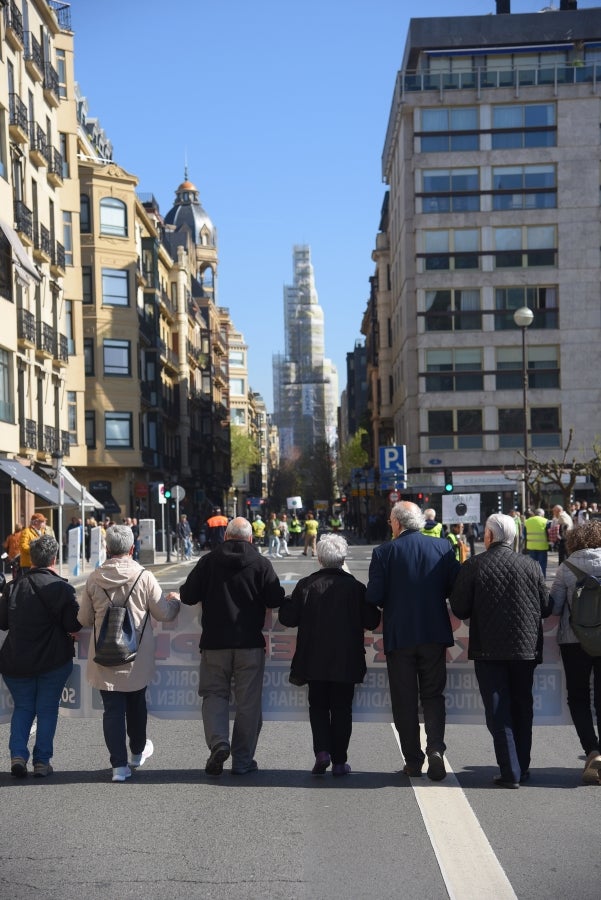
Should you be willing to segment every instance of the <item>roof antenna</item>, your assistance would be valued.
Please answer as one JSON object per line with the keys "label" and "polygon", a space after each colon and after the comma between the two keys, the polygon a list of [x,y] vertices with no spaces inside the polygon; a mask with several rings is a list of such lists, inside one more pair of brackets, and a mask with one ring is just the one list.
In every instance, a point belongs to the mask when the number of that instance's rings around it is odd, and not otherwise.
{"label": "roof antenna", "polygon": [[185,148],[185,160],[184,177],[184,181],[188,181],[188,173],[187,152],[187,148]]}

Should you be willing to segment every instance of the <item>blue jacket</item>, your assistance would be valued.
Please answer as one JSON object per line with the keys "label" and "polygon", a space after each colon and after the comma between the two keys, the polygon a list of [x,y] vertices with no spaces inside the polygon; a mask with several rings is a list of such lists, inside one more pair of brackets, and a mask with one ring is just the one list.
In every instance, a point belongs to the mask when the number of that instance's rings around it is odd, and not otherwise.
{"label": "blue jacket", "polygon": [[451,647],[454,642],[446,600],[450,593],[461,567],[448,540],[444,538],[432,538],[414,530],[405,530],[395,539],[374,549],[370,566],[366,601],[383,609],[383,631],[385,652],[426,643],[438,643]]}

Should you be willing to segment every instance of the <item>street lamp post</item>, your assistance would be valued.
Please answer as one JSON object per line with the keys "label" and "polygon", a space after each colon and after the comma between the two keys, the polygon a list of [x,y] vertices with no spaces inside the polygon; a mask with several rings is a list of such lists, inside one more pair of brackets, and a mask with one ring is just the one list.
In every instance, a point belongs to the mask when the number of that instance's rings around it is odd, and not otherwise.
{"label": "street lamp post", "polygon": [[58,551],[59,555],[58,559],[59,565],[59,575],[62,576],[63,566],[63,517],[64,495],[64,477],[62,473],[62,466],[63,454],[57,451],[52,454],[52,458],[56,461],[56,478],[58,486],[58,493],[59,497],[58,508]]}
{"label": "street lamp post", "polygon": [[532,311],[527,305],[516,310],[513,317],[516,325],[521,329],[522,335],[522,372],[523,394],[523,444],[524,466],[522,489],[522,514],[526,516],[526,505],[528,498],[528,488],[527,488],[529,469],[528,468],[528,444],[527,405],[528,371],[526,349],[526,331],[533,321],[534,315]]}

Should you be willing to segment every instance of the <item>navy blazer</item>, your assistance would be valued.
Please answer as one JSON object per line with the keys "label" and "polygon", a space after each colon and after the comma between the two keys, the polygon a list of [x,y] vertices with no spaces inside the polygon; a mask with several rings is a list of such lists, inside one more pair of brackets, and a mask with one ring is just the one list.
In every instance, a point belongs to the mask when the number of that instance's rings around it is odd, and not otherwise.
{"label": "navy blazer", "polygon": [[437,643],[452,647],[454,642],[446,600],[450,594],[461,567],[447,538],[434,538],[413,530],[405,530],[397,538],[374,549],[370,566],[366,601],[383,609],[383,631],[385,652],[426,643]]}

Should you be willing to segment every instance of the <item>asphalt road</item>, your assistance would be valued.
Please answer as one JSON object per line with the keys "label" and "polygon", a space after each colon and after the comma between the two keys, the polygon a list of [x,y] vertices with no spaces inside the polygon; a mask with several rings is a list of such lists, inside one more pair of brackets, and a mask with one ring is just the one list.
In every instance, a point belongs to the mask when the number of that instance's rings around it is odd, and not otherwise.
{"label": "asphalt road", "polygon": [[[203,771],[207,754],[200,721],[149,719],[149,735],[155,743],[155,755],[126,784],[111,784],[100,719],[60,718],[55,749],[55,773],[51,778],[16,781],[6,772],[0,772],[0,805],[3,825],[0,846],[0,900],[53,900],[139,898],[166,900],[182,898],[316,900],[352,898],[478,898],[484,900],[516,896],[522,900],[597,900],[601,895],[601,856],[599,848],[601,788],[581,785],[581,752],[572,726],[535,727],[531,783],[517,791],[503,791],[491,785],[496,769],[490,737],[482,725],[450,725],[447,730],[447,759],[455,774],[439,785],[397,774],[403,764],[393,728],[388,723],[355,723],[349,754],[353,772],[348,778],[311,778],[312,753],[308,722],[266,722],[259,742],[257,774],[208,779]],[[274,563],[279,572],[301,576],[314,569],[315,561],[296,556]],[[182,582],[190,563],[155,569],[161,583],[169,590]],[[371,548],[352,547],[348,567],[361,580],[366,578]],[[0,740],[8,766],[8,725],[0,725]]]}

